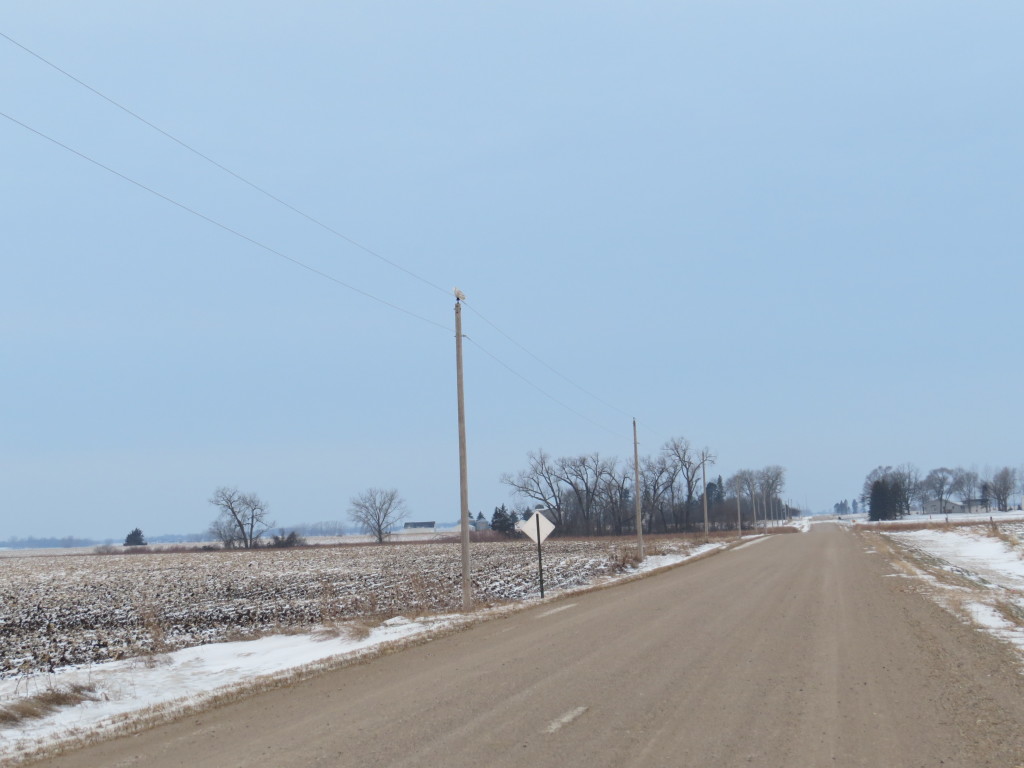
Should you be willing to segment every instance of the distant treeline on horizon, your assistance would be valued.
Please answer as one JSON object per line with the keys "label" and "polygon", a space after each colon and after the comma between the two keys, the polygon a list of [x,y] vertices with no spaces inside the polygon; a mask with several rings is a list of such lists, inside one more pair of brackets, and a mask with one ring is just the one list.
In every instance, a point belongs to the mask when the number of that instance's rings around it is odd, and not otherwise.
{"label": "distant treeline on horizon", "polygon": [[[64,537],[28,537],[24,538],[12,537],[0,542],[0,549],[31,549],[76,548],[110,545],[118,545],[124,543],[124,538],[93,539],[66,536]],[[326,521],[315,523],[280,527],[281,531],[294,531],[303,536],[332,536],[355,532],[359,529],[351,524],[343,524],[337,521]],[[146,542],[150,544],[199,543],[211,541],[210,531],[200,533],[178,534],[167,534],[155,536],[145,535]]]}

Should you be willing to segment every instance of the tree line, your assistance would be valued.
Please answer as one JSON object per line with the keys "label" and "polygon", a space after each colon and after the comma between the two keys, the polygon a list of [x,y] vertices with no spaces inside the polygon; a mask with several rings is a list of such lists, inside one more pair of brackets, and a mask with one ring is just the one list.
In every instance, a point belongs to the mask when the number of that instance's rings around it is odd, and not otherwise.
{"label": "tree line", "polygon": [[912,508],[927,509],[930,505],[938,514],[947,514],[954,506],[953,501],[967,512],[1007,511],[1011,504],[1011,496],[1021,488],[1018,471],[1008,466],[980,474],[976,470],[942,467],[930,470],[925,476],[912,464],[904,464],[897,467],[880,466],[871,471],[864,480],[860,499],[871,520],[895,519],[909,514]]}
{"label": "tree line", "polygon": [[[794,512],[780,499],[785,485],[785,469],[775,464],[760,470],[741,470],[725,481],[722,476],[708,477],[708,469],[717,460],[708,448],[697,450],[684,438],[674,438],[666,442],[656,455],[639,458],[639,491],[642,526],[645,533],[685,532],[703,529],[705,503],[709,528],[720,530],[752,527],[766,520],[783,520]],[[501,481],[528,506],[544,508],[560,535],[628,535],[636,532],[636,472],[633,462],[623,462],[594,453],[554,458],[542,449],[527,454],[527,466],[518,472],[502,474]],[[502,505],[498,525],[506,527],[509,514]]]}

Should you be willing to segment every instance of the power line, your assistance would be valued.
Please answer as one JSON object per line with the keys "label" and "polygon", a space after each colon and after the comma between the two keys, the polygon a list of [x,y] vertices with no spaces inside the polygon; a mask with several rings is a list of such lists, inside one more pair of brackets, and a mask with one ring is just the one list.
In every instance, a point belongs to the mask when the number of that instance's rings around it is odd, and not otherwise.
{"label": "power line", "polygon": [[260,193],[357,248],[425,284],[447,295],[450,291],[382,255],[289,203],[193,147],[80,79],[1,31],[0,36],[45,64],[175,143]]}
{"label": "power line", "polygon": [[1,111],[1,116],[30,132],[143,190],[241,239],[312,273],[324,278],[376,302],[421,321],[450,332],[450,328],[376,296],[309,265],[210,217],[134,179],[51,137]]}
{"label": "power line", "polygon": [[[362,251],[446,295],[451,292],[428,279],[377,252],[284,200],[140,115],[0,30],[0,36],[9,42],[105,101],[215,167],[263,195]],[[382,299],[295,259],[203,214],[87,156],[4,113],[0,113],[9,120],[72,153],[178,207],[252,244],[376,302],[445,330],[449,328]],[[469,303],[465,305],[482,320],[519,349],[560,378],[604,406],[629,418],[629,413],[598,396],[549,364],[491,321]],[[554,402],[587,421],[607,431],[612,431],[566,405],[520,374],[474,341],[478,348],[523,381],[536,389]]]}
{"label": "power line", "polygon": [[556,398],[534,382],[528,379],[470,337],[466,336],[466,340],[482,351],[486,355],[519,379],[542,394],[556,404],[580,418],[616,437],[621,437],[615,431],[583,414]]}
{"label": "power line", "polygon": [[[259,241],[176,200],[108,166],[0,110],[0,116],[43,139],[129,183],[176,207],[253,245],[312,273],[382,305],[448,332],[453,332],[451,328],[392,303],[320,270]],[[615,437],[621,437],[618,433],[568,405],[513,368],[472,338],[466,335],[465,339],[517,378],[536,390],[560,407]],[[606,406],[620,412],[624,412],[599,398],[553,368],[516,341],[475,309],[471,307],[475,314],[538,362]]]}
{"label": "power line", "polygon": [[547,369],[601,404],[627,417],[631,417],[631,414],[617,407],[591,392],[550,365],[488,319],[472,306],[464,302],[468,308],[500,334],[513,344]]}
{"label": "power line", "polygon": [[[375,251],[289,203],[190,145],[74,75],[0,30],[0,36],[9,42],[92,93],[215,167],[314,224],[394,268],[447,295],[450,291]],[[506,339],[550,371],[594,400],[626,417],[630,417],[629,413],[603,399],[553,367],[491,321],[467,302],[467,307]],[[261,247],[366,296],[420,319],[425,319],[309,267],[204,216],[122,175],[127,180]],[[120,176],[116,171],[96,163],[105,169]],[[67,150],[80,154],[57,142],[53,141]],[[92,162],[91,158],[79,155]]]}

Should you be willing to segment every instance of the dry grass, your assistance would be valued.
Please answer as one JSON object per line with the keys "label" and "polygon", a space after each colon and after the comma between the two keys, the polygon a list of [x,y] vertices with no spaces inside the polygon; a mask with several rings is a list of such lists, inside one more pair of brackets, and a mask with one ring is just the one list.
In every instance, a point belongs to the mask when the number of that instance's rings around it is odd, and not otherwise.
{"label": "dry grass", "polygon": [[994,602],[993,606],[1003,619],[1016,627],[1024,629],[1024,607],[1020,603],[1005,599],[999,599]]}
{"label": "dry grass", "polygon": [[1011,532],[1004,529],[997,524],[990,524],[989,535],[999,539],[1008,545],[1012,549],[1017,551],[1019,557],[1024,558],[1024,546],[1019,538]]}
{"label": "dry grass", "polygon": [[982,526],[998,529],[1000,524],[987,519],[959,520],[949,521],[937,519],[936,520],[909,522],[892,521],[867,524],[857,523],[853,526],[855,530],[862,531],[895,532],[903,532],[925,530],[951,530],[957,528],[966,528]]}
{"label": "dry grass", "polygon": [[367,639],[374,629],[383,622],[365,617],[359,620],[332,623],[316,629],[313,633],[313,638],[318,641],[323,642],[336,639],[344,638],[357,641]]}
{"label": "dry grass", "polygon": [[75,684],[67,686],[53,687],[34,695],[22,698],[10,704],[0,706],[0,725],[10,726],[19,724],[27,720],[41,718],[62,707],[72,706],[88,700],[97,700],[93,694],[94,686],[85,684]]}
{"label": "dry grass", "polygon": [[[614,552],[613,559],[616,568],[620,570],[638,566],[641,562],[639,549],[636,545],[632,547],[621,547]],[[648,552],[648,554],[653,554],[653,552]]]}

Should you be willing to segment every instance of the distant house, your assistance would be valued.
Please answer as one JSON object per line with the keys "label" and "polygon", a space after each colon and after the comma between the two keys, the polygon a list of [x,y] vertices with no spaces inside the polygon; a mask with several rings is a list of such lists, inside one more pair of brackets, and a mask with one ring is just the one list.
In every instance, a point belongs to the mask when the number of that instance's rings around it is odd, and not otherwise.
{"label": "distant house", "polygon": [[404,522],[404,530],[433,530],[435,527],[435,521],[422,521],[420,522]]}
{"label": "distant house", "polygon": [[929,499],[924,504],[924,514],[940,514],[944,515],[961,513],[965,510],[962,505],[952,500],[944,500],[941,510],[937,500],[933,499]]}

